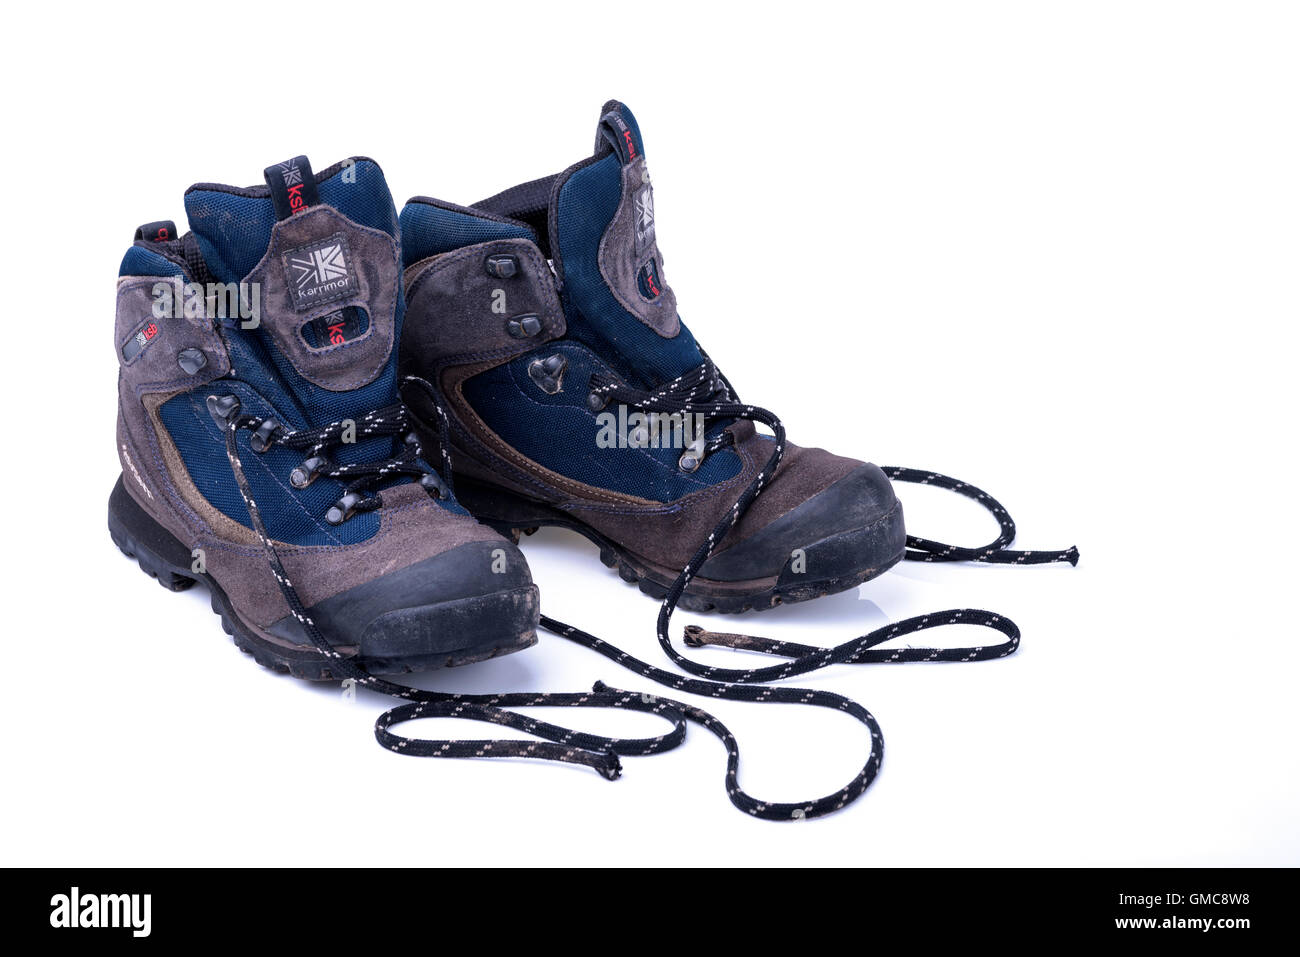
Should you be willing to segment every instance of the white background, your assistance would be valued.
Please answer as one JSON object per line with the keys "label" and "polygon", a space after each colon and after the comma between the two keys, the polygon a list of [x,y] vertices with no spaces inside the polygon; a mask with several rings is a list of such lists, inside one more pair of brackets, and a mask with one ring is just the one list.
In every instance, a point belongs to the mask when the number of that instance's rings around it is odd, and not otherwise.
{"label": "white background", "polygon": [[[1297,716],[1295,369],[1300,215],[1300,23],[1284,3],[742,4],[366,4],[132,4],[128,12],[22,4],[10,10],[4,43],[5,211],[4,680],[0,695],[0,860],[16,864],[836,863],[841,864],[1300,864]],[[425,193],[465,204],[587,156],[602,102],[624,99],[640,119],[657,188],[658,233],[685,320],[745,397],[779,412],[794,441],[880,462],[940,469],[987,488],[1013,512],[1025,547],[1080,546],[1078,569],[905,565],[855,592],[741,619],[679,614],[674,621],[833,644],[907,615],[950,607],[989,607],[1017,620],[1025,634],[1018,656],[985,664],[837,667],[800,681],[861,699],[882,722],[888,751],[876,785],[844,813],[789,826],[748,820],[725,799],[721,745],[697,727],[673,754],[625,761],[625,777],[612,785],[586,769],[513,761],[413,761],[379,749],[370,725],[387,701],[265,673],[230,644],[201,591],[166,593],[114,549],[105,530],[105,501],[115,479],[113,285],[119,260],[140,221],[183,217],[182,192],[192,181],[258,183],[267,164],[306,151],[318,169],[354,153],[378,159],[398,200]],[[834,791],[860,767],[867,743],[851,719],[814,709],[710,702],[743,742],[742,783],[759,797],[793,801]],[[547,611],[658,663],[653,602],[619,580],[582,539],[551,531],[524,542]],[[420,679],[444,690],[578,690],[594,681],[661,691],[594,654],[546,634],[530,652]],[[902,486],[910,531],[973,544],[992,538],[993,524],[974,504]],[[647,716],[565,712],[554,716],[594,729],[658,731]],[[476,734],[478,725],[429,722],[422,734]]]}

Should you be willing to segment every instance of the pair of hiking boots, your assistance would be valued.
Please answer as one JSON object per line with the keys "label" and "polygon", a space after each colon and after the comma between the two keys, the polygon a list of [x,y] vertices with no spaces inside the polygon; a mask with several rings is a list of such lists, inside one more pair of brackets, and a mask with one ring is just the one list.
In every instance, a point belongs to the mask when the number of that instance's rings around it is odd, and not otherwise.
{"label": "pair of hiking boots", "polygon": [[[457,695],[420,691],[378,677],[478,661],[532,646],[538,623],[679,691],[740,699],[798,701],[852,712],[881,740],[870,712],[839,695],[757,684],[840,662],[995,657],[1016,649],[1015,625],[984,612],[953,612],[905,622],[828,650],[688,629],[687,644],[729,644],[789,659],[768,669],[721,669],[700,665],[674,649],[666,630],[673,607],[737,613],[854,588],[902,560],[1074,561],[1077,553],[1010,552],[1015,526],[985,493],[929,473],[891,470],[893,479],[940,483],[982,501],[1004,524],[999,540],[974,551],[906,537],[901,508],[885,472],[871,464],[789,444],[777,417],[741,400],[682,323],[655,239],[652,189],[639,127],[628,108],[613,100],[602,108],[594,153],[566,170],[465,207],[421,196],[397,213],[380,168],[361,157],[314,174],[304,156],[265,170],[266,186],[195,185],[184,194],[189,233],[164,220],[141,226],[120,267],[115,334],[120,366],[117,442],[123,472],[109,499],[109,528],[115,544],[173,591],[204,581],[234,643],[266,666],[308,679],[349,679],[410,701],[379,718],[378,740],[398,752],[436,756],[531,756],[586,764],[615,778],[620,755],[654,753],[679,744],[687,721],[700,722],[728,743],[728,795],[749,814],[777,818],[812,816],[842,806],[867,787],[879,763],[880,745],[850,786],[819,801],[775,805],[750,798],[736,784],[737,749],[726,728],[702,711],[669,699],[604,688],[580,694]],[[540,613],[539,594],[517,545],[519,534],[543,525],[567,526],[597,543],[601,560],[662,602],[657,633],[665,652],[694,678],[659,670]],[[628,741],[570,731],[507,709],[535,704],[633,708],[661,715],[674,727],[657,738]],[[439,714],[476,718],[528,731],[542,741],[432,741],[400,737],[388,729],[402,720]],[[885,639],[954,619],[998,628],[1006,640],[990,648],[881,650]]]}

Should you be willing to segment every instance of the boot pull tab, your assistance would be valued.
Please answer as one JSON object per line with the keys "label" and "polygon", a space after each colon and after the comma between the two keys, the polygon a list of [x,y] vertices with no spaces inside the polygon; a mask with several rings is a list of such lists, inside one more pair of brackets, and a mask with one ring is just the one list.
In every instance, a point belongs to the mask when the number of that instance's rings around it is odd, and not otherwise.
{"label": "boot pull tab", "polygon": [[173,241],[179,238],[175,223],[170,220],[164,220],[144,224],[136,229],[134,235],[134,241],[143,241],[153,243],[161,243]]}
{"label": "boot pull tab", "polygon": [[622,105],[612,101],[612,108],[607,110],[602,116],[598,128],[596,153],[602,152],[602,147],[609,147],[619,156],[621,164],[625,166],[642,157],[643,153],[638,134],[624,117]]}
{"label": "boot pull tab", "polygon": [[284,162],[267,167],[264,173],[277,219],[281,221],[320,203],[314,175],[307,157],[300,155]]}

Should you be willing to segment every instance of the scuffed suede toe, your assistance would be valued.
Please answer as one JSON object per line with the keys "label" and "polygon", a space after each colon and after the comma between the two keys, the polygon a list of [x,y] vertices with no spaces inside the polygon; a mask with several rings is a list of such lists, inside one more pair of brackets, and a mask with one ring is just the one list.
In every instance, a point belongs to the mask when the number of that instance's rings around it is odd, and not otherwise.
{"label": "scuffed suede toe", "polygon": [[[864,463],[826,488],[710,557],[701,570],[703,577],[723,581],[742,581],[782,574],[808,574],[812,579],[839,578],[891,564],[899,558],[904,546],[902,510],[888,479],[877,466]],[[802,552],[802,563],[797,561],[796,551]],[[791,565],[805,570],[790,572]]]}
{"label": "scuffed suede toe", "polygon": [[[414,652],[431,653],[453,650],[464,645],[466,631],[490,618],[499,622],[503,616],[516,623],[521,634],[535,628],[538,615],[537,591],[522,552],[506,540],[469,542],[367,581],[315,604],[307,612],[336,645],[357,645],[363,657],[397,657]],[[307,636],[292,615],[284,617],[269,629],[274,635],[304,644]]]}

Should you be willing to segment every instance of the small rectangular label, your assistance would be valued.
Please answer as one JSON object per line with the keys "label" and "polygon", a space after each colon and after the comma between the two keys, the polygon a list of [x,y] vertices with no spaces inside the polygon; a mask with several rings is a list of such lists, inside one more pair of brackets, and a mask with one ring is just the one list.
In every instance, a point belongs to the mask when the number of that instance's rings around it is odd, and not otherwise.
{"label": "small rectangular label", "polygon": [[340,232],[328,239],[305,245],[285,252],[283,258],[286,281],[296,309],[300,311],[316,307],[321,304],[350,298],[358,293],[359,289],[350,251],[345,237]]}
{"label": "small rectangular label", "polygon": [[128,364],[138,357],[150,343],[156,339],[161,329],[156,320],[149,320],[124,343],[121,350],[124,361]]}
{"label": "small rectangular label", "polygon": [[303,329],[304,337],[312,348],[321,349],[342,345],[361,337],[368,328],[368,324],[362,312],[354,306],[345,308],[310,320]]}

